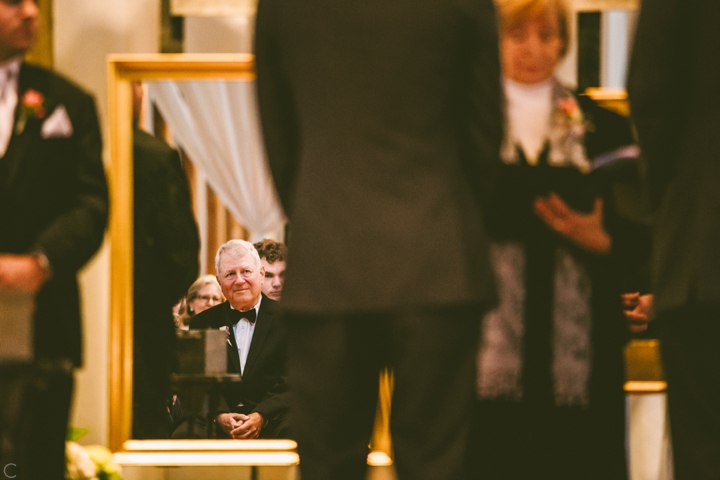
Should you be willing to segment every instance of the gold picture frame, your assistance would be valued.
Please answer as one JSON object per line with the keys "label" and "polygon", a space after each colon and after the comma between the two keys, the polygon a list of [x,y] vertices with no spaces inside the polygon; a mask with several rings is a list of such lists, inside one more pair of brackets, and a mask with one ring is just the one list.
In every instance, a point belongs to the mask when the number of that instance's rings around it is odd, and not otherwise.
{"label": "gold picture frame", "polygon": [[291,466],[299,463],[295,442],[291,440],[254,440],[239,442],[232,440],[131,440],[133,347],[133,217],[132,106],[132,82],[159,80],[240,80],[251,81],[255,79],[253,55],[247,54],[149,54],[145,55],[112,55],[108,57],[107,70],[110,161],[109,177],[112,206],[109,229],[111,245],[110,270],[111,293],[110,310],[110,404],[109,445],[119,463],[126,466],[234,465],[271,466]]}

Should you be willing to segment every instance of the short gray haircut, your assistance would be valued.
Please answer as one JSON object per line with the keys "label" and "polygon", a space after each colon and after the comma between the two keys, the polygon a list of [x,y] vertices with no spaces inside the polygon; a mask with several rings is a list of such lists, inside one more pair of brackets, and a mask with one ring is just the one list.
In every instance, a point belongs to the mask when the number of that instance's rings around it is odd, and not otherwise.
{"label": "short gray haircut", "polygon": [[244,240],[236,239],[232,239],[220,246],[215,257],[215,266],[217,275],[220,276],[220,261],[222,254],[227,253],[236,256],[242,256],[249,254],[252,256],[257,267],[260,268],[261,262],[259,255],[252,243]]}

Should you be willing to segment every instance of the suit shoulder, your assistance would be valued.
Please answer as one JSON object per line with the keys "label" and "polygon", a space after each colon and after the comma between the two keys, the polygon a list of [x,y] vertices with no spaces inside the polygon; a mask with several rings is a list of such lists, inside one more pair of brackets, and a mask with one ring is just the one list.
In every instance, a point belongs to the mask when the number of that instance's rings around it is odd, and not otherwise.
{"label": "suit shoulder", "polygon": [[133,133],[133,153],[136,160],[135,166],[142,171],[151,172],[166,172],[169,168],[172,173],[181,171],[179,156],[176,150],[171,147],[164,141],[136,127]]}
{"label": "suit shoulder", "polygon": [[163,140],[139,128],[135,128],[133,140],[134,142],[134,147],[142,152],[146,152],[158,155],[169,155],[176,151]]}
{"label": "suit shoulder", "polygon": [[64,101],[68,99],[94,99],[94,96],[88,91],[73,81],[61,74],[57,72],[39,65],[24,62],[21,67],[21,81],[32,88],[42,88],[47,94]]}
{"label": "suit shoulder", "polygon": [[260,308],[261,312],[264,311],[271,314],[274,314],[279,311],[279,304],[276,300],[271,299],[264,294],[261,294],[262,298]]}
{"label": "suit shoulder", "polygon": [[227,307],[226,302],[210,308],[198,314],[192,318],[190,325],[190,329],[219,328],[226,325],[225,319]]}

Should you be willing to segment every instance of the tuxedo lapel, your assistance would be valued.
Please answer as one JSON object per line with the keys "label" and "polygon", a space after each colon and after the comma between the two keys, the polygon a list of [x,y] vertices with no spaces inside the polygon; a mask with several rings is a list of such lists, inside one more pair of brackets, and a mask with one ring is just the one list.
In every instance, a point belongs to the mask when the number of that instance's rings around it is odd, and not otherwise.
{"label": "tuxedo lapel", "polygon": [[5,164],[7,176],[4,180],[6,186],[9,188],[13,185],[18,175],[21,166],[25,158],[25,154],[29,145],[31,140],[30,135],[25,131],[22,135],[12,135],[5,155],[2,160]]}
{"label": "tuxedo lapel", "polygon": [[[6,184],[9,186],[13,184],[19,172],[22,162],[29,161],[26,157],[26,152],[32,141],[37,139],[42,121],[48,114],[52,112],[52,108],[48,108],[49,100],[44,96],[49,87],[35,75],[31,69],[26,68],[25,63],[21,63],[18,81],[18,100],[14,116],[11,135],[6,154],[3,160],[6,164],[7,172]],[[28,118],[27,112],[23,112],[25,93],[29,90],[34,90],[42,95],[43,111],[38,117]]]}
{"label": "tuxedo lapel", "polygon": [[228,355],[236,372],[242,376],[240,359],[233,326],[230,317],[230,307],[229,302],[225,302],[226,307],[224,310],[224,324],[225,324],[229,334],[228,336],[229,344],[226,342],[228,351]]}
{"label": "tuxedo lapel", "polygon": [[246,377],[250,373],[258,357],[271,327],[273,319],[273,315],[271,309],[268,307],[269,301],[264,295],[260,305],[258,316],[252,338],[251,344],[246,363],[244,373]]}

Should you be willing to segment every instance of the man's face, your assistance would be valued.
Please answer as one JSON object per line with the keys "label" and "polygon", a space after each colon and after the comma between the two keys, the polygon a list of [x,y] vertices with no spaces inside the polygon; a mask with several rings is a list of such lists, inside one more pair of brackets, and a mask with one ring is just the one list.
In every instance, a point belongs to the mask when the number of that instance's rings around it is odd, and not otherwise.
{"label": "man's face", "polygon": [[245,311],[255,306],[260,298],[264,275],[264,269],[257,266],[252,255],[248,253],[239,256],[229,252],[225,252],[220,256],[218,280],[222,291],[232,307],[240,311]]}
{"label": "man's face", "polygon": [[33,47],[37,38],[39,21],[39,11],[36,0],[0,0],[0,61],[6,60],[14,56],[24,53],[28,50]]}
{"label": "man's face", "polygon": [[286,263],[285,261],[277,261],[273,263],[268,263],[266,259],[262,257],[261,262],[264,269],[264,281],[262,289],[264,294],[268,297],[279,302],[281,295],[285,277]]}

